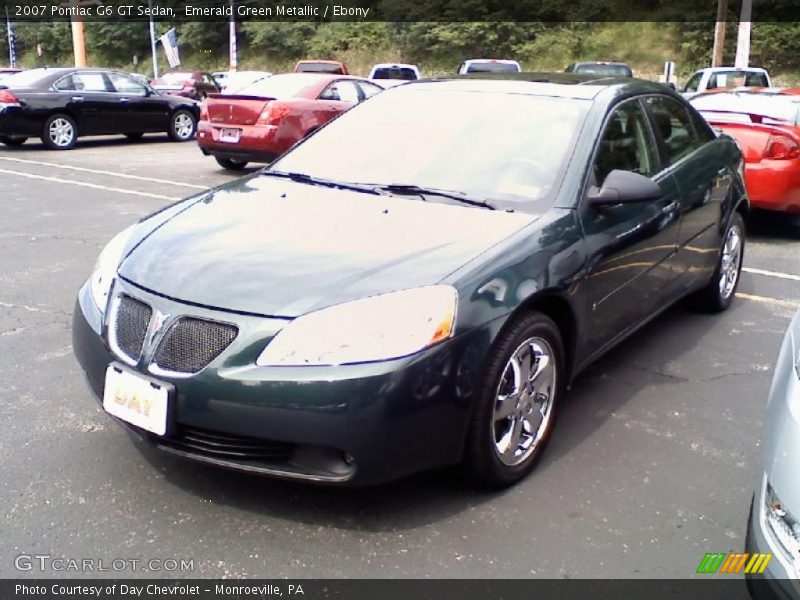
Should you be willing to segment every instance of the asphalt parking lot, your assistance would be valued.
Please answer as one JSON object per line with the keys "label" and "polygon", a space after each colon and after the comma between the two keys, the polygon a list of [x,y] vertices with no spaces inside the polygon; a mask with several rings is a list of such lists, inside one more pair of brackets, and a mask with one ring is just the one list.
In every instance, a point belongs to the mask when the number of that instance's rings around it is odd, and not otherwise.
{"label": "asphalt parking lot", "polygon": [[61,572],[18,572],[13,559],[20,554],[45,554],[54,557],[112,559],[193,558],[195,571],[98,573],[107,576],[298,577],[416,577],[683,578],[692,576],[705,553],[742,549],[759,450],[762,418],[772,367],[783,331],[800,303],[800,237],[782,216],[759,215],[752,220],[739,298],[725,315],[698,314],[684,303],[671,309],[580,376],[566,400],[551,445],[535,473],[512,489],[493,493],[469,489],[453,470],[424,474],[376,488],[354,490],[311,487],[236,474],[180,460],[139,446],[101,411],[88,392],[72,352],[70,327],[75,293],[89,274],[99,250],[116,231],[171,201],[236,177],[200,154],[195,143],[175,144],[160,136],[148,136],[137,145],[120,138],[82,140],[72,152],[49,152],[33,141],[18,149],[0,148],[0,448],[3,468],[0,480],[0,577],[59,576]]}

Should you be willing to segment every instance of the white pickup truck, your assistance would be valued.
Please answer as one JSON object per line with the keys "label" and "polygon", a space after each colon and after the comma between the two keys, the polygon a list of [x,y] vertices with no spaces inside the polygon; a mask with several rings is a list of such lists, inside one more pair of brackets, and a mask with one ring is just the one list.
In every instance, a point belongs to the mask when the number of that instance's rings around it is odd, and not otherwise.
{"label": "white pickup truck", "polygon": [[695,72],[680,91],[683,96],[687,99],[704,92],[717,89],[730,89],[740,87],[771,87],[772,83],[768,72],[762,68],[748,67],[744,68],[726,67],[704,68]]}

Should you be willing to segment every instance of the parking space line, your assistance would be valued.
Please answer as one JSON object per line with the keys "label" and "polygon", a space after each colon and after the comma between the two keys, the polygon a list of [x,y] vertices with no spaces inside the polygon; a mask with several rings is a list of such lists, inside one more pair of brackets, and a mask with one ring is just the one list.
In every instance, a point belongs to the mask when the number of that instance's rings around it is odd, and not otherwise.
{"label": "parking space line", "polygon": [[64,184],[74,185],[103,191],[127,194],[163,200],[174,201],[179,200],[179,198],[127,189],[111,187],[85,182],[61,179],[60,178],[37,175],[15,171],[0,169],[0,173],[17,176],[47,181]]}
{"label": "parking space line", "polygon": [[777,278],[790,280],[795,281],[800,281],[800,275],[796,275],[772,271],[753,268],[743,267],[742,271],[753,274],[768,276]]}
{"label": "parking space line", "polygon": [[82,167],[37,161],[8,157],[0,157],[0,160],[12,162],[42,166],[95,174],[106,175],[135,180],[151,182],[203,190],[209,187],[205,186],[169,180],[160,179],[127,174],[108,171],[91,169]]}
{"label": "parking space line", "polygon": [[740,292],[737,292],[735,297],[757,302],[782,306],[794,309],[800,309],[800,301],[795,301],[785,300],[749,294]]}

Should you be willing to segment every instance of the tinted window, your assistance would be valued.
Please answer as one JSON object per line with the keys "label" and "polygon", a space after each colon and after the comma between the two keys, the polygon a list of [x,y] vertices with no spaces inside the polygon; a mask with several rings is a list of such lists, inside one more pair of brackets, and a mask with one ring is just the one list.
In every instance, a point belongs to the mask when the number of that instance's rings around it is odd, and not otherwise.
{"label": "tinted window", "polygon": [[123,94],[140,95],[145,95],[146,91],[145,87],[141,83],[126,75],[118,73],[110,73],[109,78],[116,92]]}
{"label": "tinted window", "polygon": [[57,81],[54,86],[59,91],[106,92],[111,91],[106,82],[105,76],[101,73],[77,72],[64,77]]}
{"label": "tinted window", "polygon": [[44,79],[52,75],[54,71],[43,69],[33,69],[13,74],[7,74],[3,75],[6,85],[21,87],[35,86]]}
{"label": "tinted window", "polygon": [[674,100],[664,97],[651,97],[646,100],[653,114],[657,128],[665,144],[670,162],[675,163],[703,144],[696,135],[692,124],[692,120],[684,106]]}
{"label": "tinted window", "polygon": [[516,64],[511,63],[489,62],[477,62],[469,64],[467,71],[468,73],[487,72],[519,72],[520,70]]}
{"label": "tinted window", "polygon": [[298,72],[315,72],[320,73],[343,74],[340,66],[335,64],[321,63],[301,63],[296,70]]}
{"label": "tinted window", "polygon": [[275,170],[303,172],[317,177],[356,183],[389,184],[412,184],[424,187],[461,192],[474,197],[489,199],[504,207],[533,212],[545,211],[560,180],[563,166],[573,147],[577,132],[591,103],[583,100],[478,91],[470,85],[448,88],[446,84],[435,87],[403,86],[384,91],[338,118],[273,164]]}
{"label": "tinted window", "polygon": [[377,79],[411,80],[416,80],[417,78],[416,72],[412,69],[408,68],[380,68],[375,70],[374,74],[372,78]]}
{"label": "tinted window", "polygon": [[625,65],[603,64],[580,64],[575,67],[574,72],[580,74],[588,74],[606,77],[633,77],[632,69]]}
{"label": "tinted window", "polygon": [[638,101],[632,101],[623,104],[615,110],[609,118],[599,143],[593,169],[594,180],[591,184],[600,186],[611,171],[616,170],[630,171],[647,176],[652,176],[660,170],[657,150],[645,114]]}

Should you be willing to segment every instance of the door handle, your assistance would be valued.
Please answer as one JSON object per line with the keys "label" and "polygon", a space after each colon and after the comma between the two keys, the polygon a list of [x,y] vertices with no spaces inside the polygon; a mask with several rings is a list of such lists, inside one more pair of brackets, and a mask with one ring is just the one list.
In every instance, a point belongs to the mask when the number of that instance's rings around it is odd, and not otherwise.
{"label": "door handle", "polygon": [[675,211],[678,207],[678,205],[679,205],[677,201],[672,201],[671,203],[665,206],[660,210],[664,214],[668,214]]}
{"label": "door handle", "polygon": [[120,101],[120,103],[129,103],[130,101],[130,99],[128,98],[121,98]]}
{"label": "door handle", "polygon": [[75,102],[83,102],[84,100],[84,98],[80,96],[74,96],[70,99]]}

